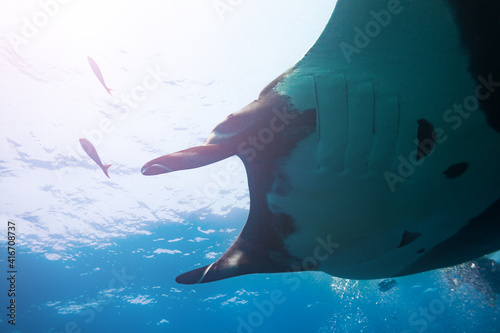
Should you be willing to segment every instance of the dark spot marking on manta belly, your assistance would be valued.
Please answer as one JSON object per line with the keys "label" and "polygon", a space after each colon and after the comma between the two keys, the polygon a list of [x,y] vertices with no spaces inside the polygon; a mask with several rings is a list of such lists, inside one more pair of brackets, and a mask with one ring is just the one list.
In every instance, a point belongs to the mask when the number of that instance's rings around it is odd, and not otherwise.
{"label": "dark spot marking on manta belly", "polygon": [[424,253],[426,250],[427,249],[423,248],[418,251],[417,252],[417,253],[421,254],[419,253]]}
{"label": "dark spot marking on manta belly", "polygon": [[421,236],[422,234],[418,232],[412,232],[405,230],[402,236],[401,242],[400,243],[399,248],[401,248],[411,243]]}
{"label": "dark spot marking on manta belly", "polygon": [[409,267],[394,276],[402,276],[440,268],[454,266],[469,261],[473,260],[487,254],[497,251],[500,247],[500,199],[492,204],[484,211],[475,217],[469,220],[467,224],[447,239],[438,244],[429,250]]}
{"label": "dark spot marking on manta belly", "polygon": [[418,130],[417,134],[418,144],[418,149],[417,160],[419,160],[430,154],[434,148],[436,139],[436,135],[433,124],[425,119],[419,119],[418,122]]}
{"label": "dark spot marking on manta belly", "polygon": [[481,110],[485,113],[489,125],[495,130],[500,132],[500,67],[499,63],[500,55],[500,1],[496,0],[469,1],[457,0],[448,0],[448,2],[453,9],[456,22],[460,30],[462,45],[468,54],[469,60],[469,72],[480,88],[475,92],[478,98]]}
{"label": "dark spot marking on manta belly", "polygon": [[442,173],[449,179],[454,179],[459,177],[464,174],[467,170],[469,166],[469,164],[465,162],[463,163],[456,164],[451,166],[446,170]]}

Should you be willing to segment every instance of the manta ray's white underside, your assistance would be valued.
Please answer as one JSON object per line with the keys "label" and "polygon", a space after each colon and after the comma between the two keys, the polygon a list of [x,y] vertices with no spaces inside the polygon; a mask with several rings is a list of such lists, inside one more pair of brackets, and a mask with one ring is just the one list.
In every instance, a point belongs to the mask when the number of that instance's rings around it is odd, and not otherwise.
{"label": "manta ray's white underside", "polygon": [[[142,172],[149,175],[201,166],[235,154],[242,158],[248,173],[251,202],[249,217],[244,229],[232,247],[216,263],[178,276],[179,283],[209,282],[243,274],[305,270],[321,270],[335,276],[360,279],[379,278],[416,273],[463,262],[500,248],[500,173],[500,135],[486,116],[484,106],[500,87],[499,59],[484,54],[464,42],[468,29],[459,18],[461,13],[476,9],[471,19],[494,22],[500,10],[491,0],[483,3],[490,11],[468,2],[464,4],[454,0],[339,0],[328,25],[316,44],[293,68],[270,84],[255,102],[230,116],[216,127],[204,145],[158,158],[145,165]],[[498,22],[476,30],[481,40],[490,43],[492,51],[500,42]],[[481,75],[473,75],[473,60],[483,60],[492,66],[490,74],[482,70]],[[250,146],[248,141],[261,135],[266,144]]]}

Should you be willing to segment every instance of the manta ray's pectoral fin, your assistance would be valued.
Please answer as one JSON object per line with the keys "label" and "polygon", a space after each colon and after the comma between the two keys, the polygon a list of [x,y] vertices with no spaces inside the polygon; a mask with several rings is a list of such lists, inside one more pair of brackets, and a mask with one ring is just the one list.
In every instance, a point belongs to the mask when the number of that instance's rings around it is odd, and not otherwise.
{"label": "manta ray's pectoral fin", "polygon": [[477,216],[469,220],[467,224],[447,239],[427,250],[425,255],[404,270],[395,276],[401,276],[418,273],[430,269],[435,269],[457,265],[465,261],[469,261],[498,250],[500,239],[500,199],[498,199]]}

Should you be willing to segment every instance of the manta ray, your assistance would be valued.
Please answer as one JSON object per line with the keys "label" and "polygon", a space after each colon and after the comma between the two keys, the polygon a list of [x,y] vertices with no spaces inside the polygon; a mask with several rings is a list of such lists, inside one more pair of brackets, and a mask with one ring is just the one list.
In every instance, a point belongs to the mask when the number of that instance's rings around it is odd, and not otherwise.
{"label": "manta ray", "polygon": [[497,0],[474,1],[452,0],[338,0],[327,26],[316,42],[300,61],[262,90],[257,100],[226,118],[216,126],[203,144],[157,158],[145,164],[141,171],[147,176],[200,167],[236,155],[243,161],[247,174],[250,197],[250,207],[247,221],[237,239],[215,263],[179,275],[175,280],[182,284],[207,283],[246,274],[309,271],[321,271],[336,277],[355,279],[395,278],[459,264],[500,249],[500,4]]}

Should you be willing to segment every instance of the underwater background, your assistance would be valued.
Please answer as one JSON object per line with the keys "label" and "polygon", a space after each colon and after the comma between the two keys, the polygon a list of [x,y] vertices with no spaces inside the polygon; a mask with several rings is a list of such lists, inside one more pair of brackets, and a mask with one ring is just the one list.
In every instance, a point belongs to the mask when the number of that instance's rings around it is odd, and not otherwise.
{"label": "underwater background", "polygon": [[[139,172],[143,164],[153,158],[202,143],[219,120],[256,99],[261,89],[302,57],[322,31],[336,3],[330,0],[194,0],[108,1],[48,0],[30,1],[0,0],[0,299],[0,332],[80,333],[91,332],[500,332],[499,311],[500,267],[487,258],[460,266],[386,281],[360,281],[341,279],[318,273],[267,274],[244,276],[207,284],[188,286],[175,283],[178,274],[212,263],[233,243],[247,219],[249,200],[244,164],[234,157],[203,168],[154,177],[145,177]],[[79,137],[91,140],[104,164],[111,164],[109,180],[79,145]],[[88,64],[89,55],[97,62],[112,95],[108,94]],[[500,261],[499,252],[489,257]],[[15,311],[8,309],[14,299]]]}

